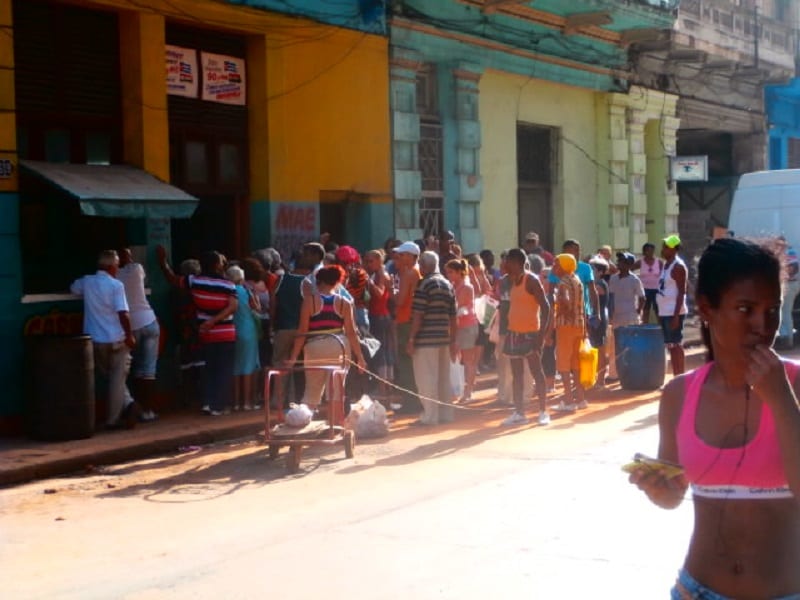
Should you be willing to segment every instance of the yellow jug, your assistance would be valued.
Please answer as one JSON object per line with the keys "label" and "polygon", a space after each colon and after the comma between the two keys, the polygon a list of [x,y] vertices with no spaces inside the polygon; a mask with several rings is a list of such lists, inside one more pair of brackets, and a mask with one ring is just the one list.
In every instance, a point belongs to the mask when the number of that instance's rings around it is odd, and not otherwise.
{"label": "yellow jug", "polygon": [[580,384],[586,389],[593,387],[596,383],[598,363],[598,350],[590,345],[589,339],[584,339],[579,349],[579,376]]}

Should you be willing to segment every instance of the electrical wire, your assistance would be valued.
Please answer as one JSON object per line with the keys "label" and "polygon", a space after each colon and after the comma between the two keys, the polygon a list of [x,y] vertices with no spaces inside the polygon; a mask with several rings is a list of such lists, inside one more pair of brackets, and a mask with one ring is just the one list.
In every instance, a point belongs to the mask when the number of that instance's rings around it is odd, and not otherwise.
{"label": "electrical wire", "polygon": [[267,102],[269,102],[286,96],[316,81],[332,70],[347,59],[365,39],[368,34],[362,32],[362,35],[336,60],[322,69],[313,76],[301,82],[293,87],[278,93],[271,95],[267,97]]}

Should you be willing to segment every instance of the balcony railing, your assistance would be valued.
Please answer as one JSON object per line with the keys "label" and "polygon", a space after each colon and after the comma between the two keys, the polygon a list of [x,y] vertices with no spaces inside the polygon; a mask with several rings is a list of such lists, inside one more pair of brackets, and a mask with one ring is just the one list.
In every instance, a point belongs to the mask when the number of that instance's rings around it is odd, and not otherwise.
{"label": "balcony railing", "polygon": [[794,54],[793,21],[786,15],[756,15],[753,10],[718,0],[681,0],[679,10],[678,29],[685,27],[698,37],[703,37],[698,28],[681,17],[694,17],[704,25],[711,26],[717,31],[737,39],[755,41],[757,26],[759,30],[759,43],[778,52],[782,51]]}

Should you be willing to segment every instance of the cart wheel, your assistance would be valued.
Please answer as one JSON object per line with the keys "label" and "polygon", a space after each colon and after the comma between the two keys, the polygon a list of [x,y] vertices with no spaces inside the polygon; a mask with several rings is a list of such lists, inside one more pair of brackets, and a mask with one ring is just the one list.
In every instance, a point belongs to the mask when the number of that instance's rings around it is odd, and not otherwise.
{"label": "cart wheel", "polygon": [[268,448],[269,458],[270,460],[274,460],[278,457],[280,450],[280,446],[277,444],[269,444]]}
{"label": "cart wheel", "polygon": [[290,474],[294,474],[298,472],[300,466],[301,456],[301,446],[291,446],[289,453],[287,457],[287,469]]}
{"label": "cart wheel", "polygon": [[343,434],[343,438],[345,453],[346,458],[354,458],[355,436],[354,431],[350,430],[345,430]]}

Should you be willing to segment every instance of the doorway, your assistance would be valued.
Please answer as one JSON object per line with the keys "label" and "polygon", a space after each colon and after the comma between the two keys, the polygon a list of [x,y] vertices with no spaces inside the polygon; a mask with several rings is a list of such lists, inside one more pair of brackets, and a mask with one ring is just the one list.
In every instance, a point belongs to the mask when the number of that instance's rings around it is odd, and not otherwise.
{"label": "doorway", "polygon": [[553,228],[553,190],[555,183],[555,159],[554,155],[556,131],[554,128],[518,123],[517,128],[518,230],[518,241],[521,243],[527,233],[533,231],[539,234],[541,246],[549,250],[553,248],[554,239]]}

